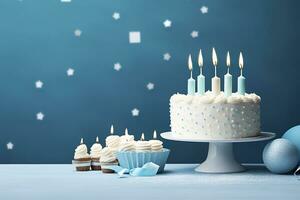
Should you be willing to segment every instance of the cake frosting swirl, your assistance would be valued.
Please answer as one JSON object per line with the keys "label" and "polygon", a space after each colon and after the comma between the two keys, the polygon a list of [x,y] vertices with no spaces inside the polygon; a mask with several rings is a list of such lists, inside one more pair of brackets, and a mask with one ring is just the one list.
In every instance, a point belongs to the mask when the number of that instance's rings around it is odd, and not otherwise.
{"label": "cake frosting swirl", "polygon": [[102,149],[100,158],[100,162],[103,163],[110,163],[116,161],[116,157],[112,149],[108,147],[106,147]]}
{"label": "cake frosting swirl", "polygon": [[87,146],[83,143],[83,139],[81,139],[80,145],[76,147],[78,148],[75,149],[74,158],[76,160],[81,159],[90,158],[90,154],[89,156]]}
{"label": "cake frosting swirl", "polygon": [[170,102],[180,102],[184,101],[190,104],[196,103],[194,104],[214,104],[223,103],[234,104],[246,102],[249,103],[260,103],[261,99],[259,96],[253,93],[243,95],[236,93],[232,93],[232,95],[228,97],[225,96],[224,92],[221,92],[217,95],[211,92],[212,91],[208,91],[203,95],[193,95],[175,94],[171,97]]}

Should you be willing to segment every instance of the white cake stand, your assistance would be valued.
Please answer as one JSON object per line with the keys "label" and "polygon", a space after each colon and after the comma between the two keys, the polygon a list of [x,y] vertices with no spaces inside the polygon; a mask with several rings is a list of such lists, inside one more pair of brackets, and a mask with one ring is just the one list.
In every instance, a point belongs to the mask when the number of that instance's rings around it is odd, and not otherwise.
{"label": "white cake stand", "polygon": [[188,142],[209,142],[208,154],[206,160],[197,167],[194,171],[205,173],[232,173],[245,171],[245,168],[235,160],[233,149],[233,143],[250,142],[256,142],[260,141],[269,140],[275,137],[275,133],[265,132],[261,132],[259,136],[253,137],[244,138],[236,139],[222,139],[224,140],[216,139],[200,139],[180,137],[174,137],[174,133],[173,135],[172,132],[165,132],[161,133],[161,137],[168,140]]}

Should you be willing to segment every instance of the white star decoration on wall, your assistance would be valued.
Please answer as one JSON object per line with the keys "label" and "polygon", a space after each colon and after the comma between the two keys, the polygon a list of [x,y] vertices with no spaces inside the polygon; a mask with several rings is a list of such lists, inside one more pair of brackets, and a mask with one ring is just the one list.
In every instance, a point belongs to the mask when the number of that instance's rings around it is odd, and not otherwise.
{"label": "white star decoration on wall", "polygon": [[76,37],[80,37],[82,33],[82,32],[80,29],[76,29],[74,32],[74,34]]}
{"label": "white star decoration on wall", "polygon": [[209,13],[208,12],[208,7],[206,6],[202,6],[200,9],[200,10],[202,13],[203,14]]}
{"label": "white star decoration on wall", "polygon": [[198,36],[198,31],[192,31],[190,35],[191,35],[192,38],[197,38]]}
{"label": "white star decoration on wall", "polygon": [[139,112],[141,112],[136,108],[134,108],[131,112],[133,117],[135,117],[139,116]]}
{"label": "white star decoration on wall", "polygon": [[35,82],[35,87],[39,89],[41,89],[43,86],[43,82],[39,80]]}
{"label": "white star decoration on wall", "polygon": [[70,68],[67,70],[67,76],[73,76],[75,71],[74,69]]}
{"label": "white star decoration on wall", "polygon": [[115,20],[121,19],[120,18],[120,13],[116,12],[114,12],[112,16]]}
{"label": "white star decoration on wall", "polygon": [[170,28],[172,25],[172,21],[168,19],[163,22],[165,28]]}
{"label": "white star decoration on wall", "polygon": [[154,83],[149,82],[146,86],[148,90],[153,90],[154,88]]}
{"label": "white star decoration on wall", "polygon": [[119,71],[120,71],[122,67],[120,63],[115,63],[114,66],[114,70]]}
{"label": "white star decoration on wall", "polygon": [[166,53],[163,55],[163,59],[166,61],[168,61],[172,58],[171,57],[170,53]]}
{"label": "white star decoration on wall", "polygon": [[36,119],[41,121],[42,120],[44,119],[44,114],[41,112],[40,112],[36,114]]}
{"label": "white star decoration on wall", "polygon": [[131,31],[133,32],[129,32],[129,43],[141,43],[141,33],[138,31]]}
{"label": "white star decoration on wall", "polygon": [[6,145],[8,150],[12,150],[14,148],[14,144],[12,142],[8,142]]}

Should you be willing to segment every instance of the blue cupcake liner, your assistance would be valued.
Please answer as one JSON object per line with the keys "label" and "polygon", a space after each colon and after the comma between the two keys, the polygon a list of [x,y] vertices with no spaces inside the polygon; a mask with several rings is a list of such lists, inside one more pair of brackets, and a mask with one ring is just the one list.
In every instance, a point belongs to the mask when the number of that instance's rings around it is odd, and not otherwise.
{"label": "blue cupcake liner", "polygon": [[117,158],[121,167],[129,169],[129,170],[134,168],[141,167],[145,164],[149,162],[152,162],[160,166],[158,172],[159,173],[163,172],[166,163],[170,152],[170,150],[165,148],[161,151],[146,151],[142,152],[132,151],[121,151],[117,152]]}

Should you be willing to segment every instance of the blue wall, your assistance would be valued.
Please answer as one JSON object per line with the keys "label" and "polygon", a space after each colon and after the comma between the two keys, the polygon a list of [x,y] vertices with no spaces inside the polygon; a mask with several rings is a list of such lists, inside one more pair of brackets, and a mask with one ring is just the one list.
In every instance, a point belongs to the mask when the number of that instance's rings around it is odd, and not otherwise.
{"label": "blue wall", "polygon": [[[232,70],[235,77],[238,73],[237,58],[240,49],[244,54],[248,91],[255,92],[262,97],[262,130],[275,132],[280,135],[289,128],[299,123],[300,99],[299,89],[300,85],[299,26],[299,1],[293,0],[242,1],[236,0],[205,0],[201,1],[191,0],[162,0],[158,1],[134,0],[99,1],[95,0],[74,0],[70,3],[62,3],[58,0],[39,1],[35,0],[0,0],[0,9],[0,163],[71,163],[73,152],[81,137],[85,138],[87,144],[91,145],[98,134],[103,143],[112,123],[118,133],[122,133],[126,127],[138,137],[143,130],[150,137],[153,130],[164,131],[169,130],[169,99],[172,94],[178,92],[186,92],[186,80],[189,74],[187,67],[187,55],[191,52],[195,56],[200,48],[203,49],[206,77],[211,77],[213,73],[210,56],[212,46],[216,47],[220,63],[218,73],[223,75],[226,69],[224,64],[226,51],[231,51],[233,65]],[[198,162],[204,158],[207,146],[203,144],[182,143],[165,141],[165,146],[173,150],[169,162]],[[264,142],[238,145],[236,149],[239,160],[246,162],[260,162]],[[141,44],[128,44],[128,31],[141,31]],[[162,22],[166,19],[172,20],[172,28],[165,29]],[[44,87],[40,90],[35,88],[35,83],[38,79],[44,81]],[[69,78],[65,71],[70,67],[75,69],[75,75]],[[136,107],[140,110],[140,116],[131,117],[131,110]],[[41,111],[46,115],[43,121],[38,121],[35,114]],[[123,68],[118,72],[112,68],[115,62],[120,62]],[[114,11],[121,13],[121,18],[116,22],[112,17]],[[172,56],[169,61],[164,61],[162,55],[168,51]],[[145,87],[148,82],[155,83],[155,89],[150,91]],[[199,38],[192,38],[189,34],[194,30],[199,31]],[[74,36],[74,29],[82,29],[82,34],[79,38]],[[199,10],[203,5],[208,7],[208,14],[202,14]],[[6,148],[8,141],[15,145],[11,151]]]}

